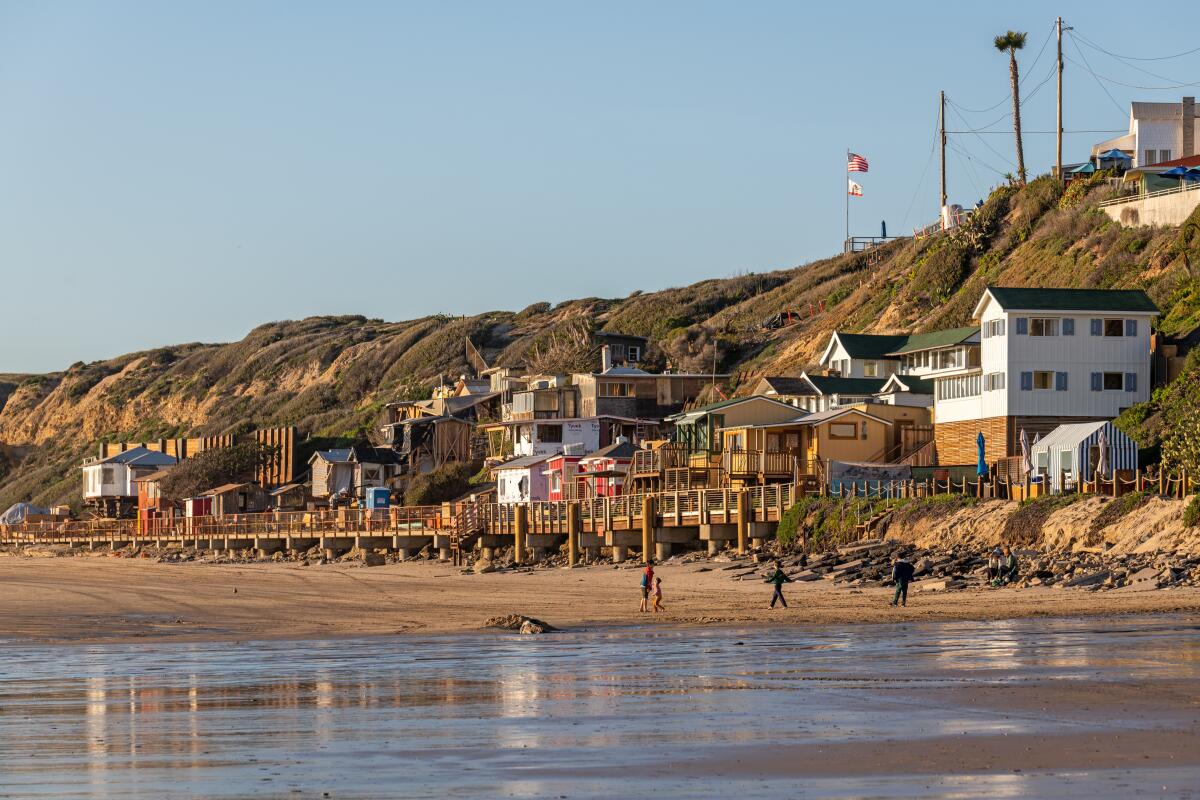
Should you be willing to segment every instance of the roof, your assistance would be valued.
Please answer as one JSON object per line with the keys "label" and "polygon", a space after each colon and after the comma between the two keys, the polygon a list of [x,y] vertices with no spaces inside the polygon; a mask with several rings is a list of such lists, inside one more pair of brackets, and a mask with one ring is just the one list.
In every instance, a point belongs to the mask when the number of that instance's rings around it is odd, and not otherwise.
{"label": "roof", "polygon": [[246,487],[255,486],[255,484],[244,482],[232,483],[222,485],[202,492],[199,496],[213,496],[241,489]]}
{"label": "roof", "polygon": [[989,287],[985,291],[975,309],[974,316],[979,317],[989,295],[1006,311],[1020,310],[1035,311],[1083,311],[1145,313],[1158,314],[1159,310],[1145,292],[1139,289],[1120,290],[1110,289],[1049,288],[1033,287]]}
{"label": "roof", "polygon": [[1110,435],[1125,437],[1124,433],[1117,429],[1107,420],[1100,420],[1091,422],[1067,424],[1060,425],[1030,447],[1030,453],[1044,451],[1057,447],[1072,447],[1084,441],[1101,428],[1109,426]]}
{"label": "roof", "polygon": [[893,384],[898,384],[902,390],[915,394],[929,395],[933,395],[935,391],[935,384],[933,379],[907,375],[893,374],[887,380],[881,392],[888,391],[887,387]]}
{"label": "roof", "polygon": [[318,458],[331,463],[342,463],[349,462],[352,451],[351,447],[334,449],[314,452],[310,458],[309,463]]}
{"label": "roof", "polygon": [[359,463],[382,464],[401,464],[400,454],[388,447],[357,446],[352,449],[353,461]]}
{"label": "roof", "polygon": [[[1181,120],[1183,115],[1183,104],[1179,102],[1131,102],[1131,116],[1139,120],[1148,120],[1171,121]],[[1200,105],[1193,110],[1193,116],[1200,117]]]}
{"label": "roof", "polygon": [[1155,174],[1159,171],[1177,166],[1192,167],[1200,166],[1200,155],[1192,155],[1147,165],[1143,165],[1127,171],[1137,174],[1150,172]]}
{"label": "roof", "polygon": [[789,421],[748,425],[740,425],[728,426],[721,430],[764,429],[805,425],[819,425],[849,414],[856,414],[892,427],[893,422],[870,414],[859,409],[850,407],[851,408],[835,408],[800,416],[795,419]]}
{"label": "roof", "polygon": [[779,395],[808,395],[813,393],[811,385],[802,378],[798,377],[794,378],[790,377],[776,376],[765,376],[759,380],[767,383],[767,385]]}
{"label": "roof", "polygon": [[621,366],[614,366],[597,374],[605,376],[648,376],[652,374],[636,367]]}
{"label": "roof", "polygon": [[595,337],[603,338],[608,337],[626,339],[639,340],[645,342],[650,340],[646,337],[633,334],[629,334],[613,331],[594,331],[592,335]]}
{"label": "roof", "polygon": [[854,414],[892,426],[894,424],[890,421],[870,414],[864,411],[854,408],[835,408],[811,414],[797,421],[796,424],[809,425],[819,425],[833,420],[845,415]]}
{"label": "roof", "polygon": [[584,457],[583,461],[602,458],[617,459],[632,459],[633,455],[639,448],[628,441],[622,441],[611,444]]}
{"label": "roof", "polygon": [[882,389],[886,382],[886,378],[845,378],[837,376],[821,375],[809,375],[804,372],[804,376],[821,395],[844,394],[856,394],[865,395],[874,394]]}
{"label": "roof", "polygon": [[147,474],[135,479],[135,482],[150,482],[159,480],[169,474],[171,467],[167,467],[148,474]]}
{"label": "roof", "polygon": [[140,467],[161,467],[175,465],[178,460],[174,457],[139,446],[84,465],[85,466],[93,466],[97,464],[121,464]]}
{"label": "roof", "polygon": [[903,345],[888,354],[894,355],[960,344],[980,332],[980,326],[967,326],[925,333],[909,335]]}
{"label": "roof", "polygon": [[304,489],[306,485],[299,483],[290,483],[278,487],[268,492],[272,496],[278,496],[287,493],[296,489]]}
{"label": "roof", "polygon": [[865,359],[882,359],[903,345],[908,337],[904,334],[894,335],[859,334],[836,331],[833,334],[852,358]]}
{"label": "roof", "polygon": [[528,456],[515,459],[496,466],[493,470],[524,469],[539,464],[548,460],[557,454],[550,454],[546,455],[540,455]]}

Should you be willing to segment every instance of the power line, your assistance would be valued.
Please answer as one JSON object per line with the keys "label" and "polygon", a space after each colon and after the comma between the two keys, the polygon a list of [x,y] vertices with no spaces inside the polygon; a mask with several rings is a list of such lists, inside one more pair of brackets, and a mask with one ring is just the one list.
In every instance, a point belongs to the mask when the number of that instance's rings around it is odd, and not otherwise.
{"label": "power line", "polygon": [[[1087,46],[1101,53],[1105,54],[1122,63],[1123,65],[1136,70],[1152,77],[1168,81],[1178,81],[1178,79],[1163,75],[1143,68],[1135,64],[1130,63],[1125,59],[1103,48],[1081,35],[1076,35],[1076,38]],[[1185,85],[1197,85],[1195,84],[1182,84]]]}
{"label": "power line", "polygon": [[973,154],[958,143],[950,143],[951,148],[973,162],[982,166],[1000,176],[1004,177],[1009,173],[996,168]]}
{"label": "power line", "polygon": [[[1196,82],[1181,83],[1165,86],[1152,86],[1133,84],[1117,80],[1113,78],[1095,73],[1089,66],[1085,68],[1097,78],[1122,87],[1144,90],[1158,91],[1192,87],[1200,87],[1200,83]],[[1077,52],[1084,58],[1086,64],[1086,58],[1076,43]],[[1068,58],[1073,63],[1080,67],[1079,63]],[[1164,77],[1165,81],[1174,79]]]}
{"label": "power line", "polygon": [[[976,136],[983,145],[1003,161],[1015,167],[1015,164],[994,148],[984,139],[980,136],[979,132],[972,130],[968,132]],[[957,109],[952,109],[964,124],[967,124],[965,119],[958,113]]]}
{"label": "power line", "polygon": [[[1049,82],[1056,72],[1057,68],[1057,64],[1052,64],[1051,68],[1041,82],[1038,83],[1030,93],[1021,99],[1020,104],[1022,108],[1037,95],[1038,91]],[[1007,111],[1000,117],[986,125],[971,129],[971,132],[993,132],[986,130],[1012,117],[1012,111]],[[951,99],[949,101],[956,111],[965,110]],[[960,118],[967,127],[970,128],[970,123],[960,114]]]}
{"label": "power line", "polygon": [[1155,61],[1170,60],[1192,54],[1200,51],[1200,47],[1179,53],[1167,56],[1151,57],[1139,57],[1116,54],[1092,43],[1083,36],[1078,37],[1082,39],[1096,49],[1114,58],[1122,60],[1145,61]]}
{"label": "power line", "polygon": [[[1028,76],[1036,66],[1050,41],[1054,30],[1054,25],[1052,24],[1045,40],[1034,61],[1029,67],[1025,77],[1021,78],[1018,82],[1018,87],[1023,85]],[[1011,99],[1011,90],[997,103],[985,109],[970,109],[960,106],[959,109],[968,113],[988,113]]]}
{"label": "power line", "polygon": [[[1074,37],[1070,37],[1070,41],[1074,46],[1086,65],[1085,70],[1094,77],[1097,83],[1119,112],[1123,114],[1125,111],[1112,95],[1096,73],[1091,69],[1090,65],[1087,61],[1086,56],[1079,47]],[[1071,59],[1067,58],[1074,63],[1078,63]]]}
{"label": "power line", "polygon": [[[1063,129],[1064,134],[1122,133],[1127,132],[1125,129],[1077,129],[1073,130]],[[961,134],[972,133],[1002,135],[1010,135],[1010,131],[967,130],[958,131],[956,130],[947,130],[946,133]],[[1022,127],[1022,135],[1029,134],[1056,134],[1055,130],[1028,130]]]}

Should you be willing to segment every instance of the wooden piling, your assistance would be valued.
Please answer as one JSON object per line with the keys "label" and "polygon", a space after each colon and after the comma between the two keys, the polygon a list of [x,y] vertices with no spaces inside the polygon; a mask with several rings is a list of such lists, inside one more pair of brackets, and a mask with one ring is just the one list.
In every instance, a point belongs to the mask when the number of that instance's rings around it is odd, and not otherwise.
{"label": "wooden piling", "polygon": [[738,507],[736,519],[737,521],[737,531],[738,553],[743,555],[747,553],[748,549],[748,544],[749,506],[747,494],[744,490],[740,490],[737,494]]}
{"label": "wooden piling", "polygon": [[529,525],[528,506],[524,504],[519,504],[515,509],[514,544],[514,562],[520,564],[525,562],[525,550]]}
{"label": "wooden piling", "polygon": [[654,551],[655,507],[653,495],[644,495],[642,503],[641,523],[642,537],[642,553],[643,563],[652,563]]}
{"label": "wooden piling", "polygon": [[567,507],[568,565],[574,567],[579,561],[580,514],[579,502],[568,502]]}

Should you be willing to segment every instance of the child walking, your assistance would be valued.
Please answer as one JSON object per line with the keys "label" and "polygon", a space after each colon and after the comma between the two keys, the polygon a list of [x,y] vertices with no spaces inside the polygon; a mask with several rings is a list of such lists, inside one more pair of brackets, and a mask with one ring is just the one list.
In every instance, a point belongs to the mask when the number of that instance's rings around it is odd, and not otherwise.
{"label": "child walking", "polygon": [[653,596],[653,600],[652,611],[655,612],[663,611],[662,600],[661,577],[655,577],[655,586]]}

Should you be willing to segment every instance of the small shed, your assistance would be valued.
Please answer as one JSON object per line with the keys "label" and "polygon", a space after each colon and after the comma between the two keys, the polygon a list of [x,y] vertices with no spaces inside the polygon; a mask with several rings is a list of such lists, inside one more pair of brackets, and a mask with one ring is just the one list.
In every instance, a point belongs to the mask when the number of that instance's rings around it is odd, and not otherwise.
{"label": "small shed", "polygon": [[271,503],[276,510],[285,511],[305,510],[308,494],[308,487],[301,483],[292,483],[275,488],[269,493]]}
{"label": "small shed", "polygon": [[323,498],[344,491],[352,491],[354,487],[354,476],[355,466],[351,458],[352,448],[340,448],[314,452],[309,461],[312,479],[312,493],[314,497]]}
{"label": "small shed", "polygon": [[210,515],[219,516],[262,512],[269,508],[268,496],[261,486],[253,483],[233,483],[216,487],[206,492],[202,493],[201,497],[211,498]]}
{"label": "small shed", "polygon": [[515,459],[497,466],[493,470],[497,483],[497,502],[502,504],[507,503],[523,503],[531,501],[543,501],[549,499],[549,480],[545,466],[550,456],[546,455],[535,455]]}
{"label": "small shed", "polygon": [[1102,430],[1106,436],[1108,444],[1108,469],[1101,477],[1110,481],[1117,470],[1135,471],[1138,464],[1138,448],[1136,443],[1113,425],[1111,421],[1096,421],[1092,422],[1060,425],[1031,447],[1031,458],[1034,474],[1044,476],[1053,492],[1076,489],[1080,480],[1093,480],[1099,467],[1100,455],[1099,441]]}

